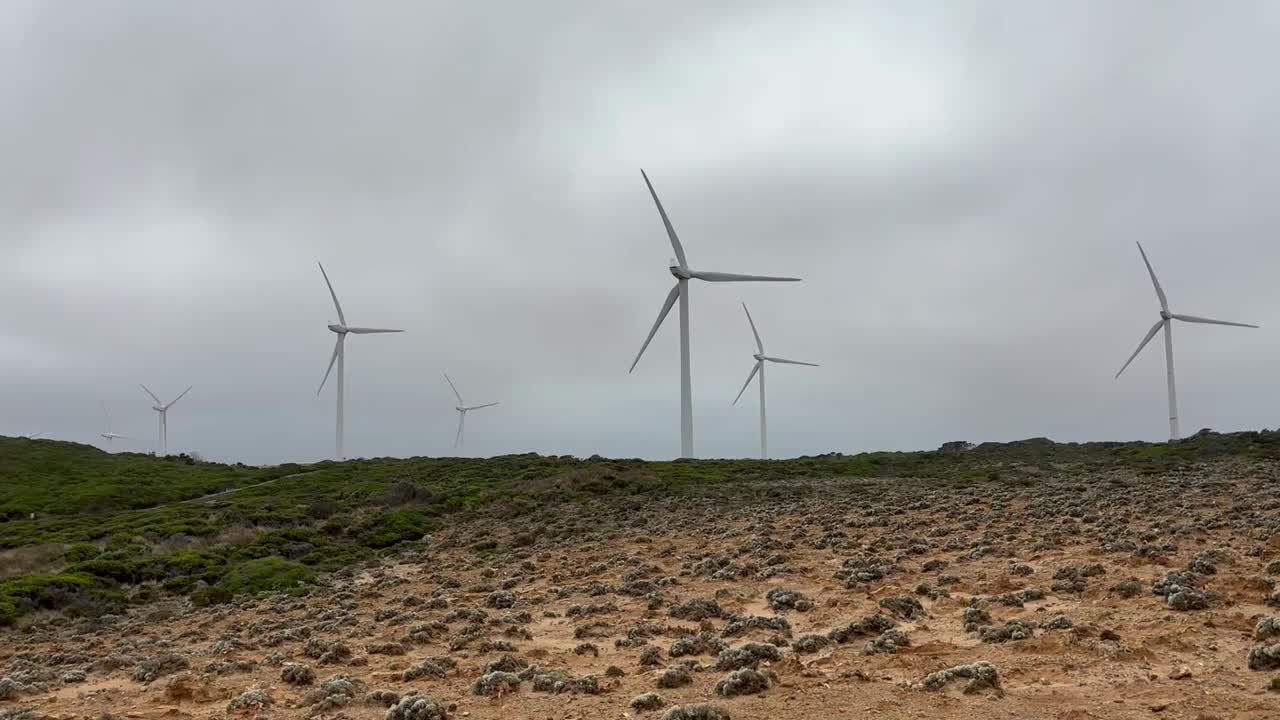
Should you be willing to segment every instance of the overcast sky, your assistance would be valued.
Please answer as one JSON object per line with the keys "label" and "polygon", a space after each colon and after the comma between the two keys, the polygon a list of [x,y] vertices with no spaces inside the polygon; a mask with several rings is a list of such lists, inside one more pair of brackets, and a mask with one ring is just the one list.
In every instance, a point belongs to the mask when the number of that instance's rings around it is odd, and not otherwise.
{"label": "overcast sky", "polygon": [[96,442],[105,401],[126,449],[152,450],[157,422],[139,382],[166,398],[195,387],[169,414],[170,449],[253,463],[318,459],[333,453],[334,387],[315,395],[335,339],[325,326],[337,319],[315,262],[324,262],[351,324],[406,328],[406,334],[348,338],[347,450],[350,456],[451,454],[457,413],[441,372],[449,371],[468,403],[502,402],[469,416],[467,452],[672,457],[679,451],[678,322],[673,312],[632,375],[626,372],[671,285],[669,243],[639,173],[647,169],[697,270],[800,275],[798,284],[692,284],[695,439],[699,456],[750,456],[758,450],[756,392],[730,405],[752,365],[753,341],[739,302],[747,301],[770,353],[822,364],[769,368],[770,448],[776,456],[933,447],[949,439],[1162,439],[1167,433],[1162,347],[1154,342],[1118,381],[1112,376],[1157,317],[1158,305],[1133,241],[1142,240],[1177,312],[1263,324],[1258,330],[1179,324],[1174,334],[1184,432],[1279,426],[1280,300],[1280,87],[1274,77],[1280,6],[1262,2],[643,2],[173,2],[169,0],[79,3],[16,0],[0,4],[0,432]]}

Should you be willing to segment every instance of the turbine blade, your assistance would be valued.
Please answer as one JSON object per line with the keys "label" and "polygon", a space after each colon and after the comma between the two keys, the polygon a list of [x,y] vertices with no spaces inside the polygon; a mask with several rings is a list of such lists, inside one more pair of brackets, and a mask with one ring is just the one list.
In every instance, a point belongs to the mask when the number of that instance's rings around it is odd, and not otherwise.
{"label": "turbine blade", "polygon": [[463,405],[464,401],[456,387],[452,382],[446,372],[444,375],[448,383],[453,390],[458,400],[459,405]]}
{"label": "turbine blade", "polygon": [[759,281],[784,282],[800,281],[800,278],[740,274],[730,273],[710,272],[692,271],[690,274],[692,278],[713,282]]}
{"label": "turbine blade", "polygon": [[754,365],[738,394],[735,398],[732,404],[735,406],[761,367],[761,362],[757,361]]}
{"label": "turbine blade", "polygon": [[766,356],[765,359],[771,362],[787,364],[791,364],[815,367],[820,366],[815,363],[804,362],[774,357],[770,357]]}
{"label": "turbine blade", "polygon": [[1148,271],[1163,311],[1168,312],[1168,304],[1166,296],[1140,243],[1137,243],[1145,265]]}
{"label": "turbine blade", "polygon": [[469,411],[474,410],[495,406],[501,404],[498,402],[489,403],[475,406],[466,407],[465,409]]}
{"label": "turbine blade", "polygon": [[760,354],[764,354],[764,350],[762,342],[755,325],[745,303],[742,303],[748,319]]}
{"label": "turbine blade", "polygon": [[166,405],[164,406],[166,410],[170,407],[177,403],[183,397],[192,389],[192,386],[188,386],[188,388],[176,398]]}
{"label": "turbine blade", "polygon": [[405,331],[398,329],[370,328],[356,327],[351,327],[346,330],[353,334],[366,334],[389,333],[399,333]]}
{"label": "turbine blade", "polygon": [[344,339],[343,335],[339,334],[334,346],[330,362],[320,385],[317,391],[317,396],[322,391],[337,359]]}
{"label": "turbine blade", "polygon": [[669,293],[657,318],[635,359],[629,371],[632,372],[660,326],[669,313],[679,296],[680,287],[678,282]]}
{"label": "turbine blade", "polygon": [[157,405],[163,405],[162,401],[152,392],[144,385],[140,384],[140,387],[154,400]]}
{"label": "turbine blade", "polygon": [[340,323],[345,326],[346,323],[344,314],[332,285],[324,269],[322,264],[318,263],[323,275],[336,308]]}
{"label": "turbine blade", "polygon": [[1116,374],[1117,379],[1159,331],[1162,327],[1165,321],[1163,319],[1152,326],[1137,348]]}
{"label": "turbine blade", "polygon": [[1174,314],[1169,317],[1187,322],[1209,324],[1251,328],[1259,328],[1259,325],[1217,320],[1195,316]]}
{"label": "turbine blade", "polygon": [[656,205],[668,234],[679,264],[682,268],[687,267],[687,262],[684,251],[676,233],[657,195],[644,170],[642,168],[642,175],[650,193]]}

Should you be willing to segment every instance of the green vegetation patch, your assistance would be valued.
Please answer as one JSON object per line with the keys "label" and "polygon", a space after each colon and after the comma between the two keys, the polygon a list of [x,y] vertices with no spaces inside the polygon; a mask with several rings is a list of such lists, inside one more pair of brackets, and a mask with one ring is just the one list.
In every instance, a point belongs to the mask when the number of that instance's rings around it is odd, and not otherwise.
{"label": "green vegetation patch", "polygon": [[[200,603],[227,601],[239,594],[299,590],[318,576],[418,541],[448,518],[480,513],[499,518],[523,516],[560,503],[606,498],[639,503],[650,497],[686,496],[731,499],[793,496],[805,493],[810,479],[900,478],[959,484],[997,482],[1031,487],[1046,473],[1081,476],[1108,468],[1128,468],[1140,473],[1161,473],[1196,463],[1228,458],[1280,460],[1280,430],[1221,434],[1204,431],[1175,443],[1056,443],[1043,437],[1007,443],[946,443],[938,451],[836,454],[781,460],[680,460],[668,462],[523,454],[483,459],[453,458],[365,459],[263,468],[202,462],[186,456],[161,458],[137,454],[111,454],[73,443],[0,437],[0,549],[52,548],[52,552],[33,553],[33,573],[0,580],[0,624],[42,608],[81,614],[119,610],[127,587],[143,585],[133,596],[150,597],[161,591],[189,595]],[[501,551],[491,539],[471,547],[483,556]],[[536,539],[526,535],[512,542],[526,545]]]}

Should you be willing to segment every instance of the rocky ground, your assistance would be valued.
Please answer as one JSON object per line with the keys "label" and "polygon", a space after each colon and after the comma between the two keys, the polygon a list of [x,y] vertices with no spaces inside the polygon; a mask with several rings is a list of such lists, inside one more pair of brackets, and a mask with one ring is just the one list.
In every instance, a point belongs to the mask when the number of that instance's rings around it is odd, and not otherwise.
{"label": "rocky ground", "polygon": [[625,718],[692,720],[767,718],[1280,718],[1280,604],[1280,501],[1277,464],[1228,461],[1150,477],[1124,471],[1085,477],[1028,477],[967,484],[909,480],[856,480],[756,486],[732,500],[620,497],[546,508],[513,519],[477,518],[433,534],[426,547],[335,576],[306,596],[275,595],[205,609],[166,599],[121,616],[88,620],[49,615],[0,632],[0,718]]}

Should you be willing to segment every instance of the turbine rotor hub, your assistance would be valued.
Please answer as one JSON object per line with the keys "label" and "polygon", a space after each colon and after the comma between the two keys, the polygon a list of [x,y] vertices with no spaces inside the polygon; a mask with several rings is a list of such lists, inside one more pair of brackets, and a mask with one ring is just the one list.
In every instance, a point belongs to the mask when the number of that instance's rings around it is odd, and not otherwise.
{"label": "turbine rotor hub", "polygon": [[1167,311],[1161,309],[1160,315],[1163,320],[1168,320],[1172,319],[1172,314]]}
{"label": "turbine rotor hub", "polygon": [[345,334],[348,332],[346,327],[344,325],[336,324],[331,324],[327,327],[333,332],[339,334]]}
{"label": "turbine rotor hub", "polygon": [[758,361],[764,361],[765,357],[761,354],[756,353],[758,354],[753,354],[753,357]]}
{"label": "turbine rotor hub", "polygon": [[681,280],[687,280],[692,278],[691,271],[687,268],[680,266],[673,260],[669,266],[669,269],[672,275]]}

